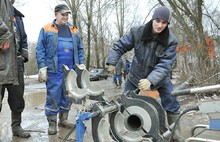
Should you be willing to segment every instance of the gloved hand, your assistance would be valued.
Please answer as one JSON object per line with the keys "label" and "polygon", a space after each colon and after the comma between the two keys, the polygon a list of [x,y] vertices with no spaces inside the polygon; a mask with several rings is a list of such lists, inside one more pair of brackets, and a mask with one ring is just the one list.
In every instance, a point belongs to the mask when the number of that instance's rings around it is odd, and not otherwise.
{"label": "gloved hand", "polygon": [[147,79],[141,79],[138,84],[138,88],[141,90],[151,90],[150,85],[151,87],[151,82]]}
{"label": "gloved hand", "polygon": [[108,73],[109,71],[112,75],[114,73],[115,67],[115,66],[110,64],[108,67]]}
{"label": "gloved hand", "polygon": [[47,67],[44,67],[39,69],[38,77],[38,81],[42,83],[42,82],[46,82],[48,78],[47,73]]}
{"label": "gloved hand", "polygon": [[78,67],[81,71],[82,70],[86,69],[86,66],[83,64],[79,64]]}

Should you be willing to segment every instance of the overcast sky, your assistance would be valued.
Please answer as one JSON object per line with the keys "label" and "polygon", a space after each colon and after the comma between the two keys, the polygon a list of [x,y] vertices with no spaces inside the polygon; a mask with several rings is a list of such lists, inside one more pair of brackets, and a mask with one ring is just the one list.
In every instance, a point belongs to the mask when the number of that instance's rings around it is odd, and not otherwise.
{"label": "overcast sky", "polygon": [[[16,0],[14,6],[19,10],[25,15],[24,21],[25,27],[26,32],[28,36],[28,40],[34,42],[36,42],[39,34],[40,29],[46,24],[50,22],[55,18],[54,13],[53,11],[55,6],[58,4],[57,1],[58,0]],[[143,6],[145,5],[146,7],[146,1],[148,0],[139,0],[136,2],[140,1],[140,7],[143,7],[138,10],[138,12],[140,12],[145,18],[147,11]]]}
{"label": "overcast sky", "polygon": [[17,2],[13,5],[25,15],[24,21],[25,27],[26,32],[28,36],[28,40],[31,41],[37,41],[40,29],[46,24],[50,22],[54,19],[54,14],[53,10],[56,5],[57,5],[56,0],[26,0],[20,1],[23,3],[26,1],[25,4],[21,6],[18,2],[17,4]]}
{"label": "overcast sky", "polygon": [[[40,29],[46,24],[50,22],[54,19],[54,14],[53,10],[56,5],[58,4],[57,1],[58,0],[16,0],[14,6],[19,10],[25,15],[24,21],[25,27],[26,32],[28,36],[28,40],[34,42],[36,42],[39,34]],[[138,11],[137,11],[139,15],[141,14],[143,18],[144,19],[146,15],[147,15],[149,11],[146,7],[150,7],[151,6],[147,5],[147,0],[139,0],[137,2],[139,1],[139,6]],[[218,3],[220,0],[210,0],[209,2],[213,4],[213,2]],[[22,2],[25,5],[21,5]],[[208,0],[207,1],[204,2],[208,2]]]}

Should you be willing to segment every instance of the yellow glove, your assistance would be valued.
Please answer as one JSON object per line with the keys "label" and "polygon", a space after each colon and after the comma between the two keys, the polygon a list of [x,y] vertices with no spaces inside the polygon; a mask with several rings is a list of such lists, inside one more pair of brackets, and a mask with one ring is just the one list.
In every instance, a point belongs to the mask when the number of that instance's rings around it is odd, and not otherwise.
{"label": "yellow glove", "polygon": [[115,67],[114,65],[109,65],[108,68],[108,73],[109,71],[112,75],[114,73]]}
{"label": "yellow glove", "polygon": [[152,90],[150,89],[151,83],[148,79],[141,79],[138,84],[138,88],[143,91],[144,90]]}
{"label": "yellow glove", "polygon": [[39,69],[38,77],[38,81],[42,83],[42,82],[46,82],[48,78],[47,73],[47,67],[44,67]]}

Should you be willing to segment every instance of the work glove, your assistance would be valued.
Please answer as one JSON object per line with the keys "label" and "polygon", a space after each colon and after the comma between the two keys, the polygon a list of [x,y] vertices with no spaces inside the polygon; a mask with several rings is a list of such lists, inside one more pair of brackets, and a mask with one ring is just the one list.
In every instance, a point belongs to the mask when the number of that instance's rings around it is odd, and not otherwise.
{"label": "work glove", "polygon": [[151,90],[150,85],[151,87],[151,82],[147,79],[141,79],[138,84],[138,88],[143,91],[146,90]]}
{"label": "work glove", "polygon": [[79,64],[78,67],[81,71],[82,70],[86,69],[86,66],[83,64]]}
{"label": "work glove", "polygon": [[45,82],[46,82],[48,78],[47,73],[47,67],[42,67],[44,68],[40,68],[39,71],[38,76],[38,80],[40,83]]}
{"label": "work glove", "polygon": [[109,71],[112,75],[114,73],[115,67],[115,66],[110,64],[108,67],[108,73]]}

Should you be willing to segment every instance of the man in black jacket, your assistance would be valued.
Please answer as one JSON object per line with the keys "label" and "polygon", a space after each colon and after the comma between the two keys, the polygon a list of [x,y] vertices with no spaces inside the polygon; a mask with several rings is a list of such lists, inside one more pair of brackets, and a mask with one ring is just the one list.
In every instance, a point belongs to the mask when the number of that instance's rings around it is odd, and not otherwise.
{"label": "man in black jacket", "polygon": [[[129,51],[134,50],[134,54],[127,80],[125,84],[124,93],[130,90],[130,91],[138,89],[141,91],[150,90],[156,90],[159,92],[162,106],[166,110],[169,124],[171,124],[176,121],[180,114],[179,107],[180,109],[180,104],[177,100],[176,97],[171,95],[171,91],[173,91],[173,85],[170,79],[170,74],[172,67],[173,63],[176,58],[176,47],[178,43],[178,39],[172,32],[169,28],[171,13],[169,9],[165,6],[161,6],[156,8],[152,16],[152,19],[148,22],[146,24],[131,28],[131,30],[117,41],[114,44],[107,58],[106,64],[108,65],[108,71],[111,72],[114,70],[116,64],[122,55]],[[175,129],[174,140],[178,141],[182,141],[182,137],[180,135],[180,129]]]}
{"label": "man in black jacket", "polygon": [[[25,105],[24,98],[23,99],[24,91],[24,62],[28,62],[28,50],[27,37],[26,33],[24,29],[24,25],[22,19],[25,16],[19,11],[13,7],[12,13],[14,13],[13,21],[13,25],[15,37],[15,43],[17,51],[17,61],[18,81],[18,85],[6,84],[5,83],[2,87],[1,94],[2,98],[4,97],[5,89],[7,89],[8,93],[8,101],[11,111],[11,121],[12,132],[14,136],[23,137],[21,138],[26,138],[30,137],[30,133],[26,132],[21,126],[21,122],[22,120],[21,115],[24,109]],[[12,5],[14,4],[15,0],[11,0]]]}

